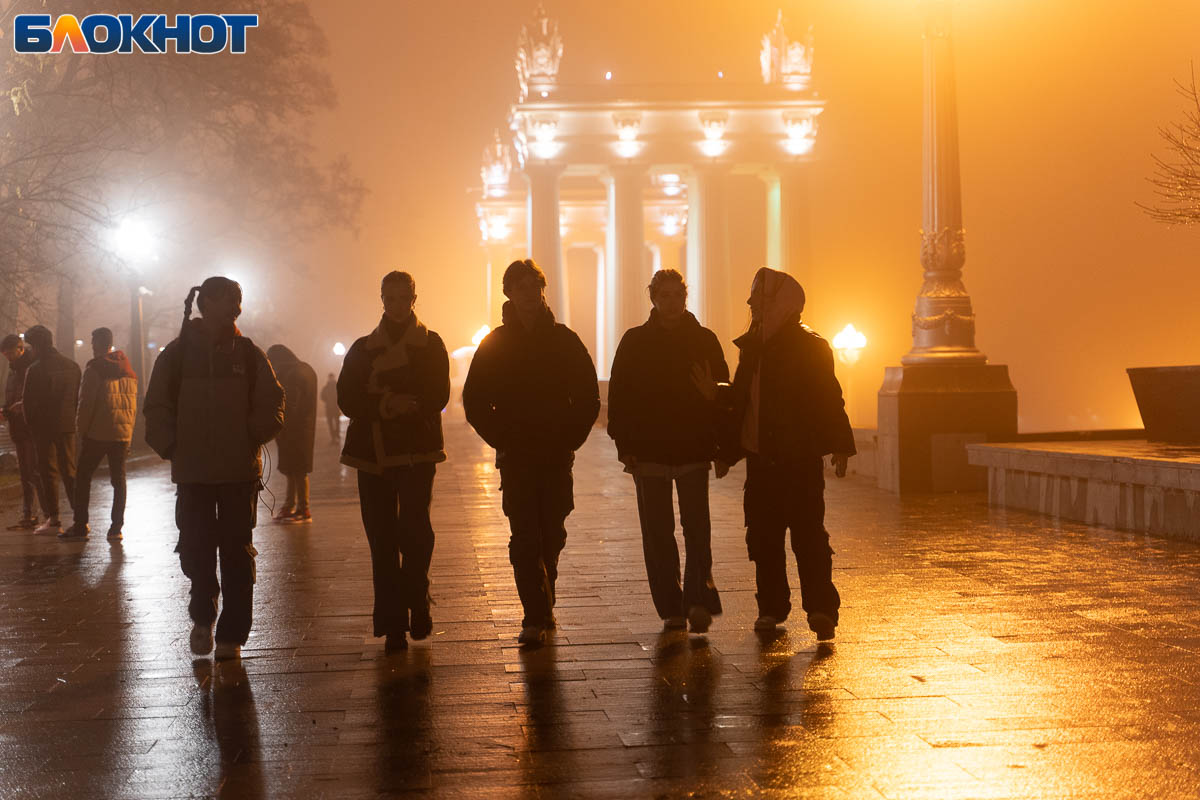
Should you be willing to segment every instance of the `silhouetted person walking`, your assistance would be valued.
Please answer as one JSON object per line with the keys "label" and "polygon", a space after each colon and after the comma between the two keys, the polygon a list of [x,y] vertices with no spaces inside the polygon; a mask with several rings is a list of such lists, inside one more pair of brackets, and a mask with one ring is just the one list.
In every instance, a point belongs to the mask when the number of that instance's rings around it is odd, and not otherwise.
{"label": "silhouetted person walking", "polygon": [[337,379],[333,373],[329,373],[327,381],[321,390],[321,399],[325,409],[325,415],[331,443],[336,443],[340,441],[340,411],[337,400]]}
{"label": "silhouetted person walking", "polygon": [[138,398],[138,380],[130,361],[122,351],[113,349],[113,332],[103,327],[92,331],[91,342],[93,355],[83,372],[77,412],[77,430],[82,439],[76,485],[73,525],[59,536],[65,540],[82,540],[88,537],[90,492],[92,478],[102,459],[107,459],[113,493],[111,524],[106,536],[109,541],[121,541],[126,501],[126,460],[133,434]]}
{"label": "silhouetted person walking", "polygon": [[[193,624],[189,642],[193,653],[202,656],[213,650],[213,624],[216,619],[216,659],[238,658],[251,629],[256,550],[252,542],[262,470],[261,448],[278,434],[284,423],[284,394],[264,353],[239,331],[235,323],[241,312],[241,286],[226,277],[210,277],[188,293],[180,336],[168,344],[154,365],[145,399],[146,441],[160,456],[171,461],[172,480],[177,484],[176,518],[180,533],[177,548],[183,573],[191,580],[190,616]],[[203,318],[189,319],[194,298]],[[217,620],[218,597],[224,600]],[[221,577],[217,579],[218,555]]]}
{"label": "silhouetted person walking", "polygon": [[275,517],[275,521],[286,523],[311,523],[309,475],[312,471],[316,420],[317,394],[317,376],[311,366],[301,361],[285,345],[277,344],[268,348],[267,355],[284,390],[286,414],[283,428],[276,439],[277,457],[276,469],[286,477],[286,497],[282,507]]}
{"label": "silhouetted person walking", "polygon": [[754,629],[771,631],[788,616],[791,608],[784,540],[789,529],[801,583],[802,605],[819,640],[833,639],[841,600],[832,581],[832,550],[825,524],[823,457],[832,453],[836,476],[845,477],[848,458],[856,452],[829,344],[800,321],[806,298],[800,284],[786,273],[763,267],[755,274],[749,299],[751,322],[749,331],[734,341],[741,351],[732,389],[733,403],[732,423],[726,430],[721,456],[731,464],[743,455],[748,459],[744,501],[748,554],[755,565],[759,616]]}
{"label": "silhouetted person walking", "polygon": [[373,634],[384,637],[386,653],[407,648],[406,631],[416,640],[426,639],[432,631],[429,567],[435,541],[429,514],[436,463],[446,460],[440,414],[448,402],[450,390],[448,353],[440,337],[419,321],[412,310],[417,297],[414,278],[406,272],[391,271],[381,281],[383,316],[374,331],[356,341],[347,352],[337,385],[338,403],[350,420],[340,462],[357,469],[361,513],[371,552],[374,593]]}
{"label": "silhouetted person walking", "polygon": [[34,360],[27,370],[22,399],[22,407],[33,436],[42,486],[43,511],[48,515],[47,520],[34,531],[38,534],[58,534],[63,532],[59,511],[58,481],[61,477],[69,505],[74,502],[76,467],[76,407],[81,377],[79,366],[54,348],[52,334],[44,326],[36,325],[25,332],[25,343],[33,349]]}
{"label": "silhouetted person walking", "polygon": [[0,352],[8,362],[9,373],[5,388],[5,399],[0,415],[7,423],[11,440],[14,444],[18,466],[19,479],[22,487],[22,516],[13,524],[8,526],[8,530],[31,530],[37,528],[39,519],[37,511],[42,490],[37,465],[37,456],[32,434],[24,415],[22,399],[26,373],[35,358],[32,349],[26,347],[21,338],[15,334],[8,334],[0,344]]}
{"label": "silhouetted person walking", "polygon": [[[686,310],[687,289],[683,276],[674,269],[656,271],[648,289],[653,306],[648,322],[624,333],[612,363],[608,397],[608,431],[616,444],[619,459],[634,477],[647,574],[655,608],[668,629],[684,628],[690,621],[692,632],[704,633],[722,607],[712,576],[711,531],[707,477],[717,453],[718,409],[695,385],[693,374],[705,375],[709,381],[728,382],[728,370],[718,338]],[[672,484],[678,493],[686,557],[682,588],[672,497]],[[717,475],[722,478],[727,470],[723,464]]]}
{"label": "silhouetted person walking", "polygon": [[545,300],[546,277],[532,259],[510,263],[503,277],[503,291],[510,300],[503,305],[503,324],[484,338],[474,356],[462,393],[467,420],[496,452],[503,493],[503,509],[510,523],[509,553],[524,614],[519,642],[528,645],[540,644],[556,623],[553,613],[559,556],[566,542],[565,519],[574,508],[572,469],[575,451],[586,439],[598,415],[600,405],[595,368],[585,347],[572,330],[556,321]]}

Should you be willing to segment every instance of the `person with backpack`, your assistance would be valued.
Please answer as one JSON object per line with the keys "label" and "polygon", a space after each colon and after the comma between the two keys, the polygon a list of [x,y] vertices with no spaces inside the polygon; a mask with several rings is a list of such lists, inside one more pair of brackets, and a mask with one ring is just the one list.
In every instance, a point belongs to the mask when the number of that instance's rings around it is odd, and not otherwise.
{"label": "person with backpack", "polygon": [[[177,548],[183,573],[192,581],[188,611],[193,624],[189,639],[192,652],[199,657],[213,651],[215,634],[217,660],[238,658],[251,629],[256,554],[252,541],[262,474],[261,448],[281,431],[284,421],[284,393],[265,354],[239,331],[235,323],[241,312],[241,285],[226,277],[210,277],[188,293],[180,336],[168,344],[154,365],[145,399],[146,441],[160,456],[171,461],[172,481],[177,484],[176,517],[179,533]],[[201,319],[190,319],[193,300],[201,312]],[[218,598],[224,599],[218,620]]]}

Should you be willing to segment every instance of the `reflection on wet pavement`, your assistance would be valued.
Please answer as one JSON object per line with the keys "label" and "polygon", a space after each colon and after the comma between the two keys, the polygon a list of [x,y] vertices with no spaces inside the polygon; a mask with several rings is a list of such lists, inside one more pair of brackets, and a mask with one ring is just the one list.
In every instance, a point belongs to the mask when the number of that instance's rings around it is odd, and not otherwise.
{"label": "reflection on wet pavement", "polygon": [[[754,634],[753,572],[743,550],[739,470],[713,486],[714,571],[726,610],[706,636],[661,632],[645,583],[632,489],[601,430],[579,453],[577,495],[560,577],[559,629],[544,648],[523,651],[514,645],[521,615],[507,558],[507,532],[489,452],[456,417],[446,420],[450,457],[435,481],[434,636],[391,658],[370,635],[370,558],[359,520],[354,476],[321,441],[313,480],[314,522],[307,526],[271,525],[262,507],[254,631],[241,662],[193,661],[187,647],[186,588],[174,554],[173,491],[164,465],[143,461],[131,475],[125,542],[65,543],[20,532],[0,533],[0,797],[373,797],[392,794],[445,797],[1192,798],[1200,794],[1200,603],[1200,546],[988,511],[981,494],[899,500],[855,479],[830,483],[828,499],[837,581],[845,602],[836,646],[819,648],[801,620],[771,635]],[[105,514],[112,490],[96,481],[93,514]]]}

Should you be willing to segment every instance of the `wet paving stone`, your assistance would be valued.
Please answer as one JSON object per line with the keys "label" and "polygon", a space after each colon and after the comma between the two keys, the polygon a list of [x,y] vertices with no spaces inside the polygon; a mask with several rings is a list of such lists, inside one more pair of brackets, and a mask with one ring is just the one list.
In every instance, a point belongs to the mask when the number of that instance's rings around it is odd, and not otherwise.
{"label": "wet paving stone", "polygon": [[[358,511],[355,473],[336,464],[336,449],[319,442],[312,525],[275,525],[261,506],[254,631],[240,664],[193,660],[187,648],[186,587],[174,553],[173,492],[166,466],[150,458],[137,462],[131,475],[126,540],[111,546],[101,536],[70,545],[24,532],[0,532],[0,797],[61,798],[295,797],[572,798],[1088,798],[1195,798],[1200,785],[1200,546],[989,510],[980,494],[897,499],[859,478],[828,482],[828,518],[843,609],[836,645],[820,647],[799,617],[769,636],[754,633],[753,567],[746,559],[740,507],[742,468],[712,485],[714,573],[726,609],[705,637],[661,630],[646,587],[631,480],[617,468],[611,443],[599,429],[577,457],[576,498],[559,586],[558,632],[538,651],[516,647],[521,611],[507,558],[507,529],[490,452],[452,411],[445,418],[449,457],[435,480],[434,630],[430,638],[393,657],[371,635],[369,554]],[[103,520],[112,491],[97,480],[92,514]],[[264,505],[282,495],[282,476],[272,476]]]}

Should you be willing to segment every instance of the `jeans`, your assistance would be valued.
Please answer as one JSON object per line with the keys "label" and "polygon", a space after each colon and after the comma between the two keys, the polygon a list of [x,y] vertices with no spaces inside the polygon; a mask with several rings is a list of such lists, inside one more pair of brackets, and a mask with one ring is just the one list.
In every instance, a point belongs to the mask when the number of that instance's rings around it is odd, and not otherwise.
{"label": "jeans", "polygon": [[361,515],[371,551],[374,593],[373,632],[378,637],[409,631],[409,609],[427,609],[430,602],[428,573],[434,545],[434,532],[429,518],[435,469],[434,463],[420,463],[412,466],[387,468],[381,476],[359,469],[358,478]]}
{"label": "jeans", "polygon": [[44,512],[45,503],[40,500],[44,490],[40,477],[38,466],[36,449],[32,438],[13,439],[18,463],[19,478],[22,488],[22,518],[27,519],[36,518],[35,510],[41,507]]}
{"label": "jeans", "polygon": [[[190,617],[196,625],[211,625],[217,617],[218,597],[224,598],[215,634],[215,641],[241,645],[247,641],[252,622],[253,587],[256,577],[255,557],[257,553],[252,543],[252,532],[257,520],[258,481],[226,484],[179,484],[177,488],[176,519],[180,534],[176,551],[179,555],[182,571],[191,581]],[[220,583],[217,578],[218,554],[220,562]]]}
{"label": "jeans", "polygon": [[100,441],[85,437],[83,440],[76,479],[76,490],[74,508],[74,522],[78,525],[88,524],[89,518],[90,491],[92,478],[102,459],[107,459],[113,491],[113,501],[111,513],[111,521],[113,530],[120,530],[123,526],[126,501],[126,476],[125,465],[130,443],[126,441]]}
{"label": "jeans", "polygon": [[503,495],[503,510],[509,520],[510,530],[509,555],[519,596],[524,610],[523,627],[535,626],[548,627],[552,622],[559,557],[566,541],[565,519],[573,509],[573,478],[570,466],[523,465],[501,467],[501,487]]}
{"label": "jeans", "polygon": [[35,436],[35,446],[37,458],[37,467],[42,486],[42,498],[43,510],[51,519],[59,518],[59,508],[57,484],[60,476],[66,492],[68,504],[73,504],[75,497],[76,457],[75,432],[49,436]]}
{"label": "jeans", "polygon": [[837,623],[840,597],[832,581],[832,550],[824,523],[824,481],[822,458],[815,457],[793,464],[773,464],[754,455],[748,458],[744,500],[749,558],[755,563],[759,615],[772,616],[781,621],[787,617],[791,609],[784,542],[786,532],[790,529],[792,550],[795,554],[801,587],[802,607],[808,613],[824,613]]}
{"label": "jeans", "polygon": [[285,475],[286,481],[286,498],[284,504],[284,510],[293,509],[306,512],[310,509],[309,493],[310,483],[308,473],[297,475]]}
{"label": "jeans", "polygon": [[662,619],[683,616],[691,606],[702,606],[715,615],[721,613],[720,599],[712,578],[711,530],[708,491],[708,472],[707,468],[691,470],[674,478],[674,484],[679,496],[680,519],[684,539],[686,559],[681,588],[679,555],[675,534],[675,517],[672,499],[672,479],[668,477],[635,476],[635,483],[644,554],[651,595],[657,612]]}

